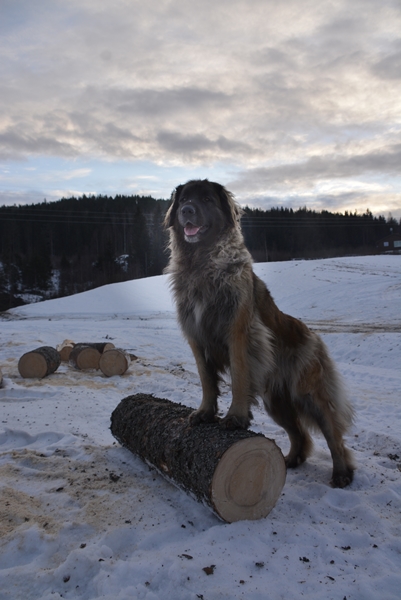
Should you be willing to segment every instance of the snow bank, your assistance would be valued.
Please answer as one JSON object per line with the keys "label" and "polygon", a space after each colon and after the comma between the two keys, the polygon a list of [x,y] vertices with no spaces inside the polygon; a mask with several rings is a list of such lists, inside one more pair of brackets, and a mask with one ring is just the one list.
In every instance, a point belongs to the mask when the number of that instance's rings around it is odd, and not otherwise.
{"label": "snow bank", "polygon": [[[298,598],[348,600],[398,599],[400,587],[401,432],[400,428],[401,342],[400,306],[401,258],[388,256],[259,264],[254,269],[267,283],[280,308],[320,330],[344,377],[357,414],[355,425],[347,437],[347,444],[353,449],[358,466],[352,486],[343,490],[329,488],[331,459],[324,439],[316,436],[313,456],[296,471],[289,471],[282,495],[266,520],[223,524],[207,508],[184,494],[116,443],[109,430],[111,412],[123,397],[136,392],[150,393],[195,407],[199,404],[201,389],[194,361],[176,323],[165,276],[109,286],[74,296],[14,309],[0,323],[0,367],[4,376],[4,387],[0,391],[1,426],[0,431],[0,600],[104,599],[109,600],[195,600],[246,599],[257,600]],[[55,345],[67,337],[79,341],[111,341],[139,356],[122,377],[105,378],[100,372],[78,372],[63,364],[56,373],[42,380],[22,380],[16,367],[21,354],[40,345]],[[260,409],[255,411],[253,429],[275,439],[284,453],[289,449],[287,435]],[[224,384],[220,407],[225,412],[230,402],[230,388]]]}

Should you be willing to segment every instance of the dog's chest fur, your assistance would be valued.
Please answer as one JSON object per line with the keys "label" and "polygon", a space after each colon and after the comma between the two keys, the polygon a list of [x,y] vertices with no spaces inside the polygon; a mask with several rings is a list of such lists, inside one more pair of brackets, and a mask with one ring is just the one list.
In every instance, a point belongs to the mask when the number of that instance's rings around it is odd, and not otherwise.
{"label": "dog's chest fur", "polygon": [[227,240],[222,240],[212,251],[195,260],[189,261],[182,248],[176,247],[168,270],[172,276],[171,282],[176,302],[179,321],[185,335],[195,340],[202,346],[225,345],[229,334],[229,327],[239,306],[249,299],[252,276],[252,262],[248,251],[244,246],[241,233],[237,236],[233,231]]}
{"label": "dog's chest fur", "polygon": [[179,277],[175,282],[179,289],[177,297],[177,307],[179,320],[183,330],[187,336],[196,340],[203,346],[213,343],[224,343],[228,333],[229,325],[241,301],[240,289],[230,283],[233,277],[221,272],[220,277],[216,277],[216,272],[212,277]]}

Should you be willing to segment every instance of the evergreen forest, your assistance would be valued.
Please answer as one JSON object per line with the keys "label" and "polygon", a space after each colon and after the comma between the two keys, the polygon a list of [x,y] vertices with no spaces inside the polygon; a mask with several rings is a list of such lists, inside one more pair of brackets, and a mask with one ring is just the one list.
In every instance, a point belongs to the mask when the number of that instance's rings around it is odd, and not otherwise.
{"label": "evergreen forest", "polygon": [[[118,195],[113,198],[99,195],[66,198],[53,202],[28,205],[0,207],[0,311],[29,302],[74,294],[102,285],[161,274],[168,261],[167,235],[163,228],[164,215],[169,205],[169,200],[157,200],[151,197]],[[320,212],[307,209],[275,208],[264,210],[245,207],[242,222],[242,227],[246,244],[256,262],[319,258],[376,253],[378,241],[391,233],[401,234],[401,224],[391,217],[374,216],[368,209],[364,214]]]}

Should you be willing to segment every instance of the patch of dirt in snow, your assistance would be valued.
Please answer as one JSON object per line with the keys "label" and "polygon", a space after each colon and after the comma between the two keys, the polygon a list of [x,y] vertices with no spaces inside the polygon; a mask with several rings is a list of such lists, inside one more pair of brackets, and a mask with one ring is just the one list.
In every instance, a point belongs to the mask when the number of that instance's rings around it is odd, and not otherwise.
{"label": "patch of dirt in snow", "polygon": [[0,453],[0,465],[0,538],[8,538],[16,532],[21,532],[36,524],[43,533],[54,534],[67,524],[91,526],[95,530],[121,526],[142,519],[137,507],[141,505],[142,497],[149,496],[149,484],[143,483],[141,474],[143,467],[135,471],[126,467],[126,462],[109,455],[113,448],[102,448],[86,445],[84,456],[74,457],[76,450],[56,449],[52,455],[46,455],[34,449],[21,449]]}

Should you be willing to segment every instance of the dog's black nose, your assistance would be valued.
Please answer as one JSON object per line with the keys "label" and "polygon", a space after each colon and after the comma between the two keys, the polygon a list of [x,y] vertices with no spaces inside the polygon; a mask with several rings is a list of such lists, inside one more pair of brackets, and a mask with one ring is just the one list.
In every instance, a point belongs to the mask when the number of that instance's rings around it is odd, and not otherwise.
{"label": "dog's black nose", "polygon": [[182,216],[188,218],[195,215],[195,211],[196,213],[194,206],[188,203],[182,206],[181,211]]}

